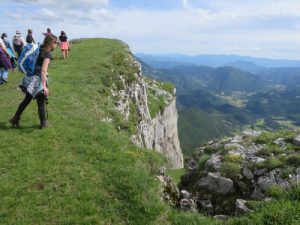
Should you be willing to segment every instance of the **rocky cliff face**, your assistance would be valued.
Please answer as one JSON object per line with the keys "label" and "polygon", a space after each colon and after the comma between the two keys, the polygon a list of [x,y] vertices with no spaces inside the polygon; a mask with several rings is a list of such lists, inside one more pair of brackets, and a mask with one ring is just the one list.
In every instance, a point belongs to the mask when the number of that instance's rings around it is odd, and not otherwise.
{"label": "rocky cliff face", "polygon": [[138,126],[138,130],[137,134],[133,138],[133,142],[142,147],[154,149],[166,156],[170,163],[173,168],[183,168],[183,157],[178,138],[177,121],[178,117],[176,107],[176,99],[174,98],[163,110],[158,113],[156,117],[151,120],[141,120]]}
{"label": "rocky cliff face", "polygon": [[[126,120],[129,118],[130,112],[130,105],[131,101],[135,105],[137,112],[138,122],[136,128],[137,132],[132,138],[133,143],[141,147],[155,150],[163,154],[168,160],[172,168],[183,168],[183,156],[178,138],[177,121],[178,117],[176,107],[176,97],[166,91],[162,90],[153,82],[146,83],[143,77],[140,64],[131,56],[127,60],[130,65],[139,68],[137,73],[134,74],[134,80],[129,83],[121,76],[120,77],[123,84],[124,90],[112,90],[112,95],[120,100],[116,104],[117,109],[123,114]],[[151,90],[155,90],[155,93],[162,98],[165,103],[165,107],[160,109],[154,118],[151,118],[148,105],[146,86],[151,84],[152,84]]]}

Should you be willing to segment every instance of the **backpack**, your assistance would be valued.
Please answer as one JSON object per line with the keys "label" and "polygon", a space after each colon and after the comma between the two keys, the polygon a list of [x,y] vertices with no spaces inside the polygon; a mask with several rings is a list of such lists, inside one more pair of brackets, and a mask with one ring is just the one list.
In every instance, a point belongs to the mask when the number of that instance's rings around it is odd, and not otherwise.
{"label": "backpack", "polygon": [[26,74],[26,76],[33,76],[35,73],[36,62],[40,52],[40,48],[37,45],[33,44],[30,44],[26,45],[21,54],[18,60],[19,68],[19,69],[21,72]]}
{"label": "backpack", "polygon": [[13,44],[16,46],[22,46],[22,42],[21,37],[17,36],[13,38],[15,39],[14,40]]}

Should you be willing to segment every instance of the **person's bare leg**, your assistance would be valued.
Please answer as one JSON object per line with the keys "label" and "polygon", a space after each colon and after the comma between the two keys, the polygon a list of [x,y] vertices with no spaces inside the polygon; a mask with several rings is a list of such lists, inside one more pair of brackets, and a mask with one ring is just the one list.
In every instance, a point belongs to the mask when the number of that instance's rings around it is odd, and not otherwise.
{"label": "person's bare leg", "polygon": [[65,50],[62,50],[63,59],[65,59],[66,55],[65,57]]}

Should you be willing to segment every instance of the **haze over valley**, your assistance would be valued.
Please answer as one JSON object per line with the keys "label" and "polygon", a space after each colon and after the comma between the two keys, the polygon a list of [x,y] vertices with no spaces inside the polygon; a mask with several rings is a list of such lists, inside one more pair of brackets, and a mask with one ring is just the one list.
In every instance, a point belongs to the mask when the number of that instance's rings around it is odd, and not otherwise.
{"label": "haze over valley", "polygon": [[203,144],[211,139],[219,138],[225,136],[229,136],[242,129],[251,128],[263,130],[273,130],[285,128],[292,129],[300,124],[300,61],[294,60],[277,60],[231,55],[206,55],[190,56],[177,54],[167,55],[155,55],[137,54],[136,56],[141,61],[144,74],[153,78],[171,82],[174,83],[177,89],[177,106],[179,113],[179,134],[181,145],[185,154],[191,154],[198,145]]}

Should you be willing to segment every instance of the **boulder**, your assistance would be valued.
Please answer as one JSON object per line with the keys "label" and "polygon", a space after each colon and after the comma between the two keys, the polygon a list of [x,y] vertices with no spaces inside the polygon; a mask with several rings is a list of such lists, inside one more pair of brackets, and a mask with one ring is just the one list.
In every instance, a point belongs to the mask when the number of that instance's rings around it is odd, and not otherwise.
{"label": "boulder", "polygon": [[300,134],[298,134],[298,135],[294,137],[293,142],[296,146],[300,146]]}
{"label": "boulder", "polygon": [[193,159],[194,157],[194,160],[198,161],[205,152],[204,153],[205,147],[199,147],[197,148],[196,149],[193,153],[192,156]]}
{"label": "boulder", "polygon": [[209,174],[205,177],[203,177],[197,182],[197,186],[201,189],[204,189],[210,192],[221,195],[225,195],[233,191],[233,181],[230,179],[223,177],[216,173],[207,173]]}
{"label": "boulder", "polygon": [[160,169],[159,167],[158,175],[165,176],[163,175],[167,175],[165,174],[166,172],[166,168],[165,167],[161,167]]}
{"label": "boulder", "polygon": [[236,206],[236,215],[240,215],[248,212],[252,212],[253,211],[249,209],[246,205],[247,201],[242,199],[237,199],[235,204]]}
{"label": "boulder", "polygon": [[284,138],[278,138],[274,141],[274,145],[275,144],[281,147],[281,148],[285,148],[286,147],[286,143]]}
{"label": "boulder", "polygon": [[201,194],[201,199],[204,200],[212,200],[213,196],[213,194],[206,193],[202,195]]}
{"label": "boulder", "polygon": [[252,199],[259,200],[263,200],[265,196],[264,195],[259,187],[255,187],[255,188],[251,196]]}
{"label": "boulder", "polygon": [[253,164],[258,164],[264,161],[265,161],[265,159],[260,157],[252,156],[250,156],[249,159]]}
{"label": "boulder", "polygon": [[211,140],[207,142],[207,145],[211,145],[215,143],[213,142],[215,141]]}
{"label": "boulder", "polygon": [[227,215],[216,215],[212,218],[219,220],[225,220],[229,218],[229,216]]}
{"label": "boulder", "polygon": [[237,135],[233,137],[230,142],[233,143],[238,143],[242,141],[243,137],[239,135]]}
{"label": "boulder", "polygon": [[274,180],[269,177],[265,177],[266,176],[262,177],[259,177],[257,182],[258,186],[262,189],[261,190],[265,192],[270,186],[275,185],[277,184],[275,180]]}
{"label": "boulder", "polygon": [[247,184],[246,183],[242,181],[238,181],[238,183],[237,184],[240,189],[244,191],[248,190]]}
{"label": "boulder", "polygon": [[211,212],[212,212],[214,208],[210,200],[200,200],[199,203],[200,207],[205,210],[205,211],[210,213]]}
{"label": "boulder", "polygon": [[257,137],[261,135],[261,131],[249,130],[249,129],[244,131],[241,133],[245,136],[252,137]]}
{"label": "boulder", "polygon": [[206,170],[212,172],[220,172],[221,170],[221,166],[222,162],[221,161],[221,155],[215,154],[214,153],[208,161],[207,159],[206,166]]}
{"label": "boulder", "polygon": [[247,180],[251,180],[255,177],[254,176],[252,172],[249,168],[245,167],[244,169],[243,167],[243,175]]}
{"label": "boulder", "polygon": [[191,157],[189,157],[185,159],[185,168],[188,170],[192,170],[196,168],[197,166],[197,162]]}
{"label": "boulder", "polygon": [[277,172],[281,172],[280,171],[280,168],[279,171],[276,169],[277,170],[273,170],[269,172],[269,176],[271,180],[273,183],[278,183],[276,182],[277,180]]}
{"label": "boulder", "polygon": [[265,168],[261,168],[263,169],[255,169],[254,171],[254,175],[259,176],[260,176],[267,172],[267,169]]}
{"label": "boulder", "polygon": [[178,188],[176,184],[174,183],[170,177],[161,175],[158,175],[157,177],[162,184],[162,199],[171,205],[174,206],[178,204],[179,198],[180,193]]}
{"label": "boulder", "polygon": [[181,199],[179,203],[179,206],[182,211],[189,212],[197,212],[197,205],[195,203],[193,199]]}
{"label": "boulder", "polygon": [[190,199],[192,196],[193,195],[189,192],[185,190],[181,190],[180,193],[180,199]]}

